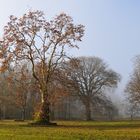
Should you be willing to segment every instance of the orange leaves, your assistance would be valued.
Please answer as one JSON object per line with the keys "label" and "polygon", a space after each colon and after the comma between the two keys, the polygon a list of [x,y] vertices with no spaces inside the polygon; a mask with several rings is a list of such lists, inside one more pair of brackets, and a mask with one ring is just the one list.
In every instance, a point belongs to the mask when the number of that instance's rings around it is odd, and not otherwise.
{"label": "orange leaves", "polygon": [[15,54],[10,56],[14,58],[12,59],[18,61],[17,57],[20,58],[19,61],[23,59],[27,59],[32,62],[30,63],[36,63],[36,58],[40,64],[41,61],[45,61],[47,64],[51,55],[53,60],[55,60],[58,64],[58,60],[62,60],[64,56],[66,56],[65,48],[68,46],[71,47],[76,47],[78,48],[76,44],[76,41],[80,41],[84,33],[84,26],[80,25],[75,25],[73,24],[73,20],[71,17],[64,13],[62,13],[54,18],[53,20],[49,21],[46,20],[42,11],[36,11],[30,11],[22,16],[22,17],[18,18],[12,15],[10,16],[10,20],[4,28],[4,32],[3,39],[2,48],[4,48],[6,44],[6,48],[7,54],[10,49]]}
{"label": "orange leaves", "polygon": [[6,71],[8,67],[6,65],[2,65],[0,68],[0,72],[2,73]]}
{"label": "orange leaves", "polygon": [[[13,75],[8,79],[9,83],[15,83],[15,91],[19,96],[25,94],[25,97],[31,87],[30,84],[33,76],[36,82],[37,86],[43,95],[47,94],[51,95],[48,92],[50,91],[52,87],[48,88],[49,82],[55,81],[54,74],[56,70],[64,60],[68,58],[67,51],[67,47],[77,48],[76,43],[82,39],[84,32],[84,26],[80,25],[74,25],[73,20],[71,17],[64,13],[61,14],[55,17],[53,20],[49,21],[46,20],[43,11],[36,11],[30,11],[19,18],[12,15],[10,16],[10,20],[4,28],[4,32],[3,39],[2,43],[0,43],[2,52],[5,53],[0,53],[1,71],[7,70],[11,68],[13,69]],[[54,92],[53,96],[55,100],[59,99],[59,96],[64,94],[63,88],[62,90],[61,87],[57,87],[53,92]],[[29,67],[24,67],[25,62],[29,64]],[[30,71],[30,74],[27,72]]]}

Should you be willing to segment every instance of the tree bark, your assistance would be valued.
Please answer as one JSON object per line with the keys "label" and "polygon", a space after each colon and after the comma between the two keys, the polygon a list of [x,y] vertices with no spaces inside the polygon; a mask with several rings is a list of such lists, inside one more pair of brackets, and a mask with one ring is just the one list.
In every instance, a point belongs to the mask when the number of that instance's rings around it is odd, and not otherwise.
{"label": "tree bark", "polygon": [[48,98],[48,94],[45,92],[43,92],[42,95],[41,106],[39,114],[39,121],[47,123],[50,123],[50,104]]}
{"label": "tree bark", "polygon": [[91,109],[90,102],[87,102],[85,105],[85,111],[86,115],[85,113],[86,117],[87,122],[88,121],[92,120],[91,117]]}

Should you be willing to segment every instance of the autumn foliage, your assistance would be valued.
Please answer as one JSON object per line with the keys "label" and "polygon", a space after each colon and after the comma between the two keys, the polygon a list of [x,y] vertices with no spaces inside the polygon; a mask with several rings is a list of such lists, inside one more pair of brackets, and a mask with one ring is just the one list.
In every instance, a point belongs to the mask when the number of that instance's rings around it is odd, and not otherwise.
{"label": "autumn foliage", "polygon": [[[41,96],[41,108],[39,112],[39,120],[50,123],[50,104],[49,95],[50,95],[48,87],[49,87],[50,81],[52,81],[52,76],[54,72],[59,66],[63,62],[69,57],[67,54],[67,48],[78,48],[76,43],[81,40],[84,34],[84,25],[75,25],[72,18],[66,14],[62,13],[51,20],[49,22],[42,11],[30,11],[22,16],[23,17],[18,18],[12,15],[10,16],[10,20],[4,28],[4,32],[3,37],[0,43],[0,52],[1,72],[5,71],[12,68],[13,71],[15,71],[19,65],[27,63],[29,66],[27,70],[31,72],[32,76],[35,80]],[[22,74],[22,71],[19,72]]]}

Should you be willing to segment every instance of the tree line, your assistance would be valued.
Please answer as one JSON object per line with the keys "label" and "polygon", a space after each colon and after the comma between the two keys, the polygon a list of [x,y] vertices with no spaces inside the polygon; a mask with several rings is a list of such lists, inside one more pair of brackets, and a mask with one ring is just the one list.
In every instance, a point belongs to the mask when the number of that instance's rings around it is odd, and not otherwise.
{"label": "tree line", "polygon": [[[22,114],[22,119],[25,119],[27,109],[32,114],[37,121],[49,124],[51,119],[54,118],[54,114],[59,113],[64,113],[64,110],[60,111],[58,108],[62,103],[71,106],[78,102],[78,105],[75,105],[78,110],[82,105],[85,112],[86,120],[91,120],[92,116],[95,112],[108,112],[109,117],[117,112],[117,108],[113,104],[106,94],[110,89],[115,88],[120,80],[120,75],[108,67],[108,65],[100,58],[94,56],[92,57],[71,57],[69,54],[69,49],[79,48],[78,42],[82,41],[82,37],[84,36],[84,26],[80,24],[78,25],[74,24],[73,19],[69,15],[62,13],[58,15],[49,22],[42,11],[30,11],[19,18],[11,15],[8,23],[4,28],[3,36],[0,42],[0,69],[1,73],[0,78],[0,86],[1,90],[0,95],[1,104],[6,104],[17,106]],[[131,93],[133,88],[131,88],[132,82],[128,84],[127,92]],[[74,111],[74,107],[70,108]],[[91,113],[94,109],[94,113]],[[134,77],[132,79],[133,82]]]}

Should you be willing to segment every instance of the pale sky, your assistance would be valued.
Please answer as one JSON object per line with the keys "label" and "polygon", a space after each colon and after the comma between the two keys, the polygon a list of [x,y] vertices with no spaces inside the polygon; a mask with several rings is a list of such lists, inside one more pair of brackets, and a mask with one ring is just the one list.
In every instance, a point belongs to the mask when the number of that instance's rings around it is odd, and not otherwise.
{"label": "pale sky", "polygon": [[105,60],[110,67],[117,72],[121,74],[122,78],[122,81],[119,88],[121,89],[120,92],[122,92],[125,85],[127,81],[132,70],[132,58],[140,53],[140,0],[0,0],[0,35],[2,35],[2,31],[3,27],[6,23],[8,21],[8,17],[12,14],[12,15],[21,16],[30,9],[37,10],[42,10],[47,15],[45,16],[49,18],[53,17],[61,12],[64,12],[68,14],[73,17],[75,23],[81,24],[85,25],[86,29],[85,36],[82,43],[79,44],[80,50],[73,50],[72,52],[74,56],[96,56],[100,57]]}

